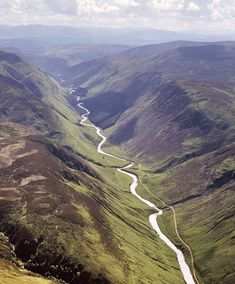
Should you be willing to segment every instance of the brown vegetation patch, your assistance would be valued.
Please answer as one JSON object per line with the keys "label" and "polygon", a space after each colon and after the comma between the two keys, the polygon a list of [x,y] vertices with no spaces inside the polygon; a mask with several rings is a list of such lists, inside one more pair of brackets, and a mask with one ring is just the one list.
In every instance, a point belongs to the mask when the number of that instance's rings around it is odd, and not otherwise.
{"label": "brown vegetation patch", "polygon": [[83,217],[79,214],[78,209],[74,207],[74,206],[70,204],[65,204],[67,205],[64,205],[58,214],[58,217],[64,220],[64,221],[68,221],[73,223],[78,224],[81,226],[84,226],[84,222]]}
{"label": "brown vegetation patch", "polygon": [[[44,274],[49,273],[55,276],[61,271],[61,276],[63,280],[70,279],[70,283],[77,283],[74,279],[86,279],[92,283],[99,283],[99,279],[93,280],[92,274],[84,271],[81,272],[81,268],[75,268],[67,272],[68,267],[74,267],[78,262],[69,257],[68,260],[69,264],[65,264],[57,269],[50,269],[48,266],[51,261],[48,253],[48,249],[53,239],[53,250],[59,252],[63,259],[69,250],[75,247],[79,250],[82,235],[85,226],[89,226],[91,220],[95,227],[95,229],[101,237],[102,243],[111,249],[112,245],[112,238],[108,237],[111,232],[102,225],[108,223],[102,213],[99,202],[91,197],[77,191],[76,185],[88,188],[88,192],[102,194],[101,180],[96,178],[97,174],[73,154],[72,156],[67,150],[61,148],[42,136],[31,136],[20,139],[24,142],[24,146],[16,153],[14,161],[6,167],[1,169],[0,181],[4,189],[0,193],[0,204],[5,205],[0,207],[0,229],[8,235],[11,241],[16,247],[16,254],[25,261],[30,259],[37,251],[37,255],[42,259],[41,264],[41,268],[36,264],[38,260],[33,260],[27,265],[30,270]],[[1,140],[5,147],[18,144],[18,139],[10,137],[7,139]],[[88,210],[87,220],[82,216],[82,212],[79,212],[79,204]],[[43,246],[33,240],[43,238],[44,239]],[[71,243],[61,244],[64,239],[70,239]],[[26,155],[26,153],[32,153],[33,150],[33,155]],[[66,163],[69,158],[69,165]],[[17,208],[15,202],[12,200],[17,201]],[[103,280],[103,275],[99,277]],[[21,157],[16,158],[17,154]],[[70,187],[74,184],[74,188]]]}
{"label": "brown vegetation patch", "polygon": [[17,141],[17,143],[11,144],[6,144],[6,141],[2,141],[0,142],[5,143],[5,146],[1,148],[0,153],[0,168],[4,167],[8,167],[17,159],[17,155],[20,151],[20,150],[24,149],[25,145],[25,141]]}
{"label": "brown vegetation patch", "polygon": [[[176,167],[168,171],[168,178],[165,179],[162,184],[164,187],[169,189],[165,194],[169,200],[173,203],[178,203],[184,201],[189,201],[193,198],[206,195],[221,188],[229,188],[232,182],[234,182],[235,178],[234,174],[235,170],[235,145],[234,143],[230,145],[222,148],[221,149],[194,159]],[[200,183],[198,182],[200,179]]]}
{"label": "brown vegetation patch", "polygon": [[32,182],[37,181],[45,180],[46,178],[46,177],[38,175],[33,175],[31,176],[30,176],[21,180],[20,185],[20,186],[24,186],[27,185]]}

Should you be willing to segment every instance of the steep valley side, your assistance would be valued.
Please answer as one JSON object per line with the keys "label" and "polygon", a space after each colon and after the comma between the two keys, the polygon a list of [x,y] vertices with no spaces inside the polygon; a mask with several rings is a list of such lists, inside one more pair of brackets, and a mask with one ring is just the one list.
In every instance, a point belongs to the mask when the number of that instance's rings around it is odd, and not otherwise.
{"label": "steep valley side", "polygon": [[[7,256],[4,243],[0,245],[0,249],[4,249],[0,278],[3,283],[11,278],[15,281],[28,281],[28,275],[39,278],[42,283],[55,282],[59,280],[71,283],[151,283],[158,279],[159,283],[184,283],[174,253],[161,242],[150,229],[150,225],[145,221],[150,212],[147,207],[131,195],[128,187],[129,179],[116,172],[116,167],[124,166],[122,162],[106,159],[96,153],[95,146],[99,143],[95,134],[79,124],[80,117],[74,108],[68,102],[70,93],[50,77],[18,56],[7,52],[1,52],[0,61],[1,80],[0,143],[0,180],[1,184],[0,195],[0,230],[9,240],[8,246],[14,245],[13,256]],[[45,279],[28,271],[38,273],[49,278]],[[11,271],[15,271],[12,276]]]}
{"label": "steep valley side", "polygon": [[[141,170],[136,166],[132,171],[139,175],[149,190],[140,185],[137,192],[164,210],[164,218],[158,218],[159,226],[165,235],[184,252],[187,262],[191,262],[188,248],[179,240],[175,231],[173,214],[158,198],[174,207],[180,236],[191,247],[197,276],[201,283],[234,283],[234,211],[235,165],[234,130],[235,126],[234,79],[235,52],[233,43],[199,44],[180,42],[171,44],[141,47],[118,54],[82,63],[67,70],[66,84],[76,91],[70,92],[49,76],[16,55],[1,51],[0,56],[0,138],[0,175],[1,187],[0,192],[1,212],[0,229],[15,248],[15,252],[6,249],[6,242],[0,243],[0,247],[3,251],[1,281],[11,277],[10,270],[14,269],[14,281],[27,281],[27,277],[37,277],[44,283],[56,282],[59,278],[68,283],[183,283],[182,277],[174,254],[155,234],[146,220],[152,211],[129,193],[129,179],[116,171],[117,167],[122,167],[126,164],[97,154],[95,149],[100,141],[92,131],[80,125],[80,116],[78,112],[76,97],[80,95],[82,100],[91,111],[91,121],[103,128],[109,138],[108,151],[143,163]],[[29,270],[54,279],[46,279],[21,268],[22,263]]]}
{"label": "steep valley side", "polygon": [[[150,198],[160,206],[165,207],[156,198],[161,198],[168,204],[174,206],[181,236],[191,248],[194,256],[195,266],[201,283],[234,283],[234,277],[233,264],[235,255],[234,250],[235,246],[233,228],[235,211],[234,204],[235,179],[234,146],[235,113],[234,76],[235,52],[234,43],[205,44],[200,46],[190,46],[154,53],[153,48],[143,47],[134,49],[114,56],[83,63],[77,66],[73,82],[74,87],[86,90],[81,98],[91,112],[91,121],[103,127],[110,138],[109,142],[114,145],[121,146],[131,157],[145,164],[142,174],[145,182],[150,190],[151,194],[143,187],[141,191],[142,196]],[[187,254],[187,249],[172,232],[174,227],[172,211],[169,211],[167,221],[161,220],[166,234],[172,234],[172,238]],[[208,56],[210,49],[214,51]]]}

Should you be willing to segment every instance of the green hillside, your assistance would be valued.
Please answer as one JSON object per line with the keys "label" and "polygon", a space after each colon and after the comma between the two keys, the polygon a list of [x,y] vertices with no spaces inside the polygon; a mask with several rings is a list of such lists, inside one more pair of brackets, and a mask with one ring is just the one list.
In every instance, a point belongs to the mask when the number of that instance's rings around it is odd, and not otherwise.
{"label": "green hillside", "polygon": [[[8,279],[27,283],[29,277],[39,277],[38,281],[50,282],[30,272],[62,280],[69,283],[154,283],[157,278],[158,283],[183,283],[183,279],[174,253],[159,240],[148,222],[148,215],[153,212],[129,193],[129,179],[117,172],[115,167],[124,163],[101,157],[96,152],[98,138],[94,132],[79,124],[80,118],[75,109],[68,101],[75,101],[64,88],[40,70],[13,54],[1,52],[0,61],[1,78],[0,137],[1,148],[0,153],[1,184],[0,197],[0,231],[10,239],[5,241],[10,248],[9,254],[3,253],[0,281],[7,283]],[[108,147],[112,150],[120,152],[117,148]],[[26,270],[19,268],[23,263]],[[1,244],[0,249],[4,249],[5,244]]]}
{"label": "green hillside", "polygon": [[[72,81],[75,86],[86,90],[85,95],[82,99],[91,111],[91,120],[104,128],[105,132],[109,135],[111,144],[120,146],[133,158],[143,163],[143,180],[155,198],[143,186],[141,190],[142,196],[150,198],[163,208],[166,207],[158,201],[156,197],[161,198],[168,204],[174,206],[176,213],[181,236],[191,248],[194,256],[195,268],[201,283],[233,283],[235,279],[232,264],[235,260],[233,225],[234,221],[234,196],[235,166],[234,162],[235,120],[234,66],[235,62],[235,46],[233,42],[215,43],[216,44],[178,42],[172,44],[149,46],[132,49],[114,56],[83,63],[71,69]],[[173,216],[170,210],[168,216],[162,220],[166,235],[171,235],[175,242],[187,252],[187,248],[179,242],[178,238],[173,233]],[[224,258],[219,256],[224,252]]]}

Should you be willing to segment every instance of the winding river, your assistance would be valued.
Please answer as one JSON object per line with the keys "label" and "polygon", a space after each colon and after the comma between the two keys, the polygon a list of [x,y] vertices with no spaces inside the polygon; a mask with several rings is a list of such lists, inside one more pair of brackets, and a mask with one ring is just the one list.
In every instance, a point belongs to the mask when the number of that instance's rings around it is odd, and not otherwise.
{"label": "winding river", "polygon": [[[102,132],[100,128],[92,124],[86,122],[88,119],[90,112],[88,109],[83,106],[83,103],[78,103],[79,108],[85,111],[85,114],[82,115],[82,119],[80,123],[85,126],[91,127],[95,129],[98,136],[102,138],[102,140],[97,147],[97,152],[106,156],[110,157],[129,163],[128,165],[122,168],[117,169],[119,172],[129,176],[132,180],[130,187],[131,193],[135,196],[141,201],[151,208],[156,212],[149,216],[149,221],[152,227],[156,232],[161,240],[171,249],[175,252],[182,274],[184,279],[187,284],[195,284],[195,282],[189,267],[186,262],[182,251],[177,248],[167,237],[167,236],[163,234],[157,222],[158,216],[162,215],[163,211],[155,206],[156,205],[140,196],[136,191],[136,189],[138,186],[138,176],[126,170],[131,168],[134,164],[134,162],[130,162],[125,159],[119,157],[105,152],[102,149],[103,144],[106,142],[107,138]],[[77,101],[81,100],[78,96]]]}

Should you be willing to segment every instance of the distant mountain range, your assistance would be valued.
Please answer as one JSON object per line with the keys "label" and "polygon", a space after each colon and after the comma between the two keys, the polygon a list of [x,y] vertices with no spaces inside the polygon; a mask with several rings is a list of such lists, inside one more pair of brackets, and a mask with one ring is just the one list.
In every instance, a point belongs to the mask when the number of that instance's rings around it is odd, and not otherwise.
{"label": "distant mountain range", "polygon": [[2,26],[0,28],[0,39],[34,39],[35,42],[39,39],[49,42],[66,43],[78,43],[107,44],[130,45],[134,46],[139,45],[144,45],[160,43],[178,40],[205,41],[213,41],[235,39],[235,35],[230,35],[202,34],[193,32],[178,32],[154,29],[114,28],[97,28],[93,27],[81,28],[57,26],[30,25],[12,26]]}

